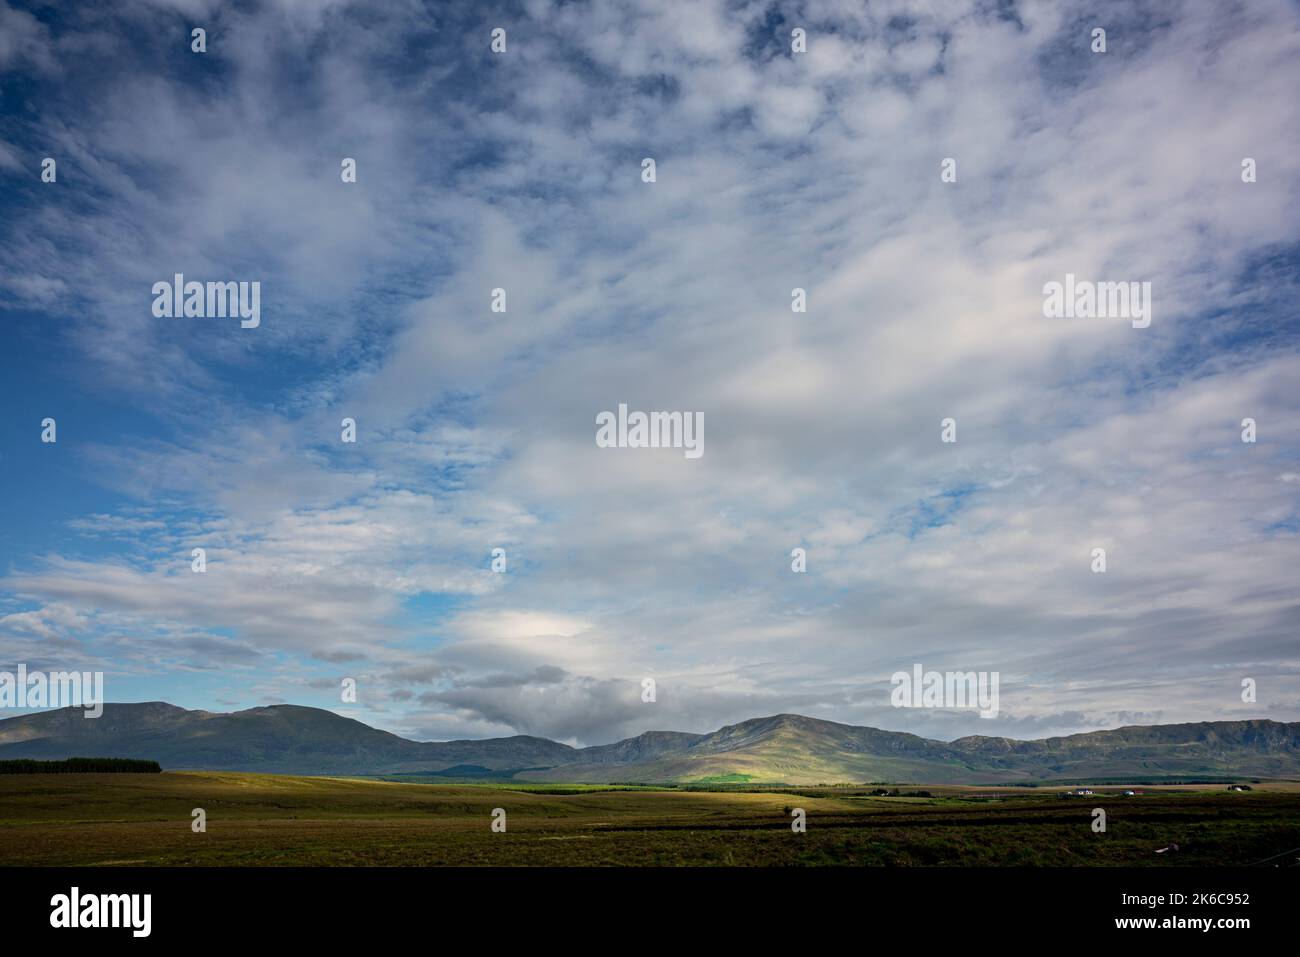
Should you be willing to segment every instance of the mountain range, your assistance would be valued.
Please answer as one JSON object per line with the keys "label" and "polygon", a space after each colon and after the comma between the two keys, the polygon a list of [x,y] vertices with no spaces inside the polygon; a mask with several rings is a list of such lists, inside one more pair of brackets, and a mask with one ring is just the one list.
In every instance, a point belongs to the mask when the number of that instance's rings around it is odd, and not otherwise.
{"label": "mountain range", "polygon": [[166,770],[193,769],[344,775],[410,774],[460,780],[500,780],[608,783],[682,783],[722,781],[795,784],[891,782],[926,783],[1023,783],[1111,778],[1150,779],[1200,776],[1300,778],[1300,724],[1257,719],[1130,727],[1028,741],[974,735],[946,743],[911,734],[848,725],[791,714],[751,719],[706,734],[654,731],[611,744],[579,748],[533,736],[418,743],[322,709],[280,704],[230,713],[188,710],[161,702],[105,705],[101,717],[88,720],[77,707],[0,719],[0,760],[17,758],[118,757],[157,760]]}

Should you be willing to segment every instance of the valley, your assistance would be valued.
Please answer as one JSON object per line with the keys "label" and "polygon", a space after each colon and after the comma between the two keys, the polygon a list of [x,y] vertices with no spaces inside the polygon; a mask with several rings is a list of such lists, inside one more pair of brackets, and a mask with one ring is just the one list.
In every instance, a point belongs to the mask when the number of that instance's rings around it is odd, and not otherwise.
{"label": "valley", "polygon": [[[898,797],[874,795],[875,788],[624,788],[568,784],[421,784],[364,779],[219,772],[165,772],[160,774],[0,775],[0,866],[349,866],[802,866],[958,867],[973,866],[1238,866],[1262,862],[1293,867],[1300,858],[1300,784],[1260,782],[1250,792],[1232,792],[1222,785],[1148,787],[1140,797],[1123,797],[1119,787],[1064,801],[1056,789],[932,786],[901,789]],[[1093,832],[1091,810],[1099,806],[1109,813],[1106,833]],[[491,831],[492,812],[500,807],[508,815],[505,833]],[[806,811],[807,833],[791,831],[792,810]],[[192,811],[205,810],[206,832],[192,830]],[[905,796],[923,789],[930,797]],[[1177,852],[1156,853],[1176,844]]]}

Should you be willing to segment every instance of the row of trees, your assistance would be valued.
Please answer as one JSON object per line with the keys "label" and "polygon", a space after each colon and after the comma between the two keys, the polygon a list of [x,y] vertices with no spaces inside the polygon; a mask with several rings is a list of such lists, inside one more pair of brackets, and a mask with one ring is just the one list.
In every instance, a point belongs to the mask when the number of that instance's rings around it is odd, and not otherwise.
{"label": "row of trees", "polygon": [[116,758],[98,758],[74,757],[68,759],[47,761],[26,759],[0,760],[0,774],[92,773],[160,773],[162,769],[157,761]]}

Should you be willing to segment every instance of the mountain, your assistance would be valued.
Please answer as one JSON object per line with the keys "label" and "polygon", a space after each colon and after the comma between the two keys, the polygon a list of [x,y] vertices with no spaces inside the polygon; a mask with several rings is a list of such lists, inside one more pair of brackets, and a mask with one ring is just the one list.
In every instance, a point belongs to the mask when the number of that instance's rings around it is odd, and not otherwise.
{"label": "mountain", "polygon": [[415,773],[490,780],[659,783],[722,780],[801,784],[850,782],[987,783],[1183,776],[1300,777],[1300,723],[1251,720],[1131,727],[1030,741],[976,735],[945,743],[913,735],[786,714],[748,720],[705,734],[653,731],[611,744],[578,749],[542,738],[527,736],[443,742],[414,742],[325,710],[289,705],[262,707],[228,714],[187,710],[160,702],[106,705],[100,719],[84,719],[81,709],[69,708],[0,720],[0,758],[124,757],[158,760],[165,769],[232,770],[306,774],[372,774]]}
{"label": "mountain", "polygon": [[[960,757],[946,744],[910,734],[841,724],[797,715],[785,714],[745,721],[705,735],[694,735],[680,746],[619,765],[588,759],[594,748],[577,750],[573,764],[519,775],[523,779],[584,782],[615,781],[687,781],[744,776],[749,780],[800,783],[856,781],[941,781],[966,779]],[[606,748],[623,748],[627,741]]]}
{"label": "mountain", "polygon": [[1033,741],[976,737],[945,743],[910,734],[842,724],[795,715],[778,715],[741,722],[684,742],[685,746],[625,761],[623,768],[589,758],[592,748],[576,751],[573,764],[520,774],[525,779],[585,781],[636,780],[688,781],[743,776],[750,780],[795,783],[889,781],[940,783],[1012,782],[1080,777],[1256,774],[1282,776],[1300,773],[1300,725],[1253,721],[1127,728]]}
{"label": "mountain", "polygon": [[269,706],[232,713],[189,711],[160,702],[138,704],[108,704],[98,719],[86,719],[76,707],[0,720],[0,759],[21,758],[47,759],[74,756],[111,756],[154,759],[167,769],[241,770],[307,774],[368,774],[422,771],[461,765],[487,770],[549,767],[572,760],[573,748],[541,738],[521,736],[484,740],[416,743],[326,710],[290,705]]}

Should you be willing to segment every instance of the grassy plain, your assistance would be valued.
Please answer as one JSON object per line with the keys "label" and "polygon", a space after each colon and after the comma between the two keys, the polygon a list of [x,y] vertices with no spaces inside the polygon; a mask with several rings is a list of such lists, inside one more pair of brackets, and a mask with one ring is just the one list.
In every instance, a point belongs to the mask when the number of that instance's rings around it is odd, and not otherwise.
{"label": "grassy plain", "polygon": [[[225,772],[167,772],[160,774],[0,775],[0,865],[495,865],[499,866],[808,865],[812,866],[1039,865],[1242,865],[1294,850],[1276,863],[1290,865],[1300,856],[1300,788],[1295,783],[1255,784],[1252,792],[1228,792],[1223,785],[1144,787],[1142,796],[1122,798],[1119,787],[1068,800],[1045,788],[901,787],[902,793],[925,789],[931,797],[873,797],[871,787],[690,790],[588,786],[405,783],[370,779],[284,776]],[[807,833],[791,832],[791,809],[807,810]],[[1106,833],[1092,832],[1094,807],[1108,811]],[[491,832],[493,808],[506,809],[507,831]],[[195,807],[207,811],[207,833],[190,828]],[[1176,842],[1178,851],[1154,853]]]}

